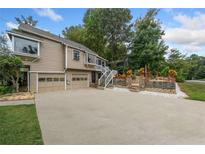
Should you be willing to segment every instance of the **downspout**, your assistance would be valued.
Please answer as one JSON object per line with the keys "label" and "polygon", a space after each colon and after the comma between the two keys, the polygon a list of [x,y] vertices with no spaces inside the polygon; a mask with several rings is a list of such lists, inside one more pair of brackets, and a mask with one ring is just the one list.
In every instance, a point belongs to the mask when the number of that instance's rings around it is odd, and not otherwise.
{"label": "downspout", "polygon": [[66,73],[68,65],[67,67],[68,63],[67,62],[67,54],[68,56],[67,51],[68,53],[67,49],[67,45],[65,45],[65,66],[64,73],[65,71],[65,75],[64,79],[65,77],[64,81],[65,79],[64,87],[66,91],[67,89],[67,78]]}

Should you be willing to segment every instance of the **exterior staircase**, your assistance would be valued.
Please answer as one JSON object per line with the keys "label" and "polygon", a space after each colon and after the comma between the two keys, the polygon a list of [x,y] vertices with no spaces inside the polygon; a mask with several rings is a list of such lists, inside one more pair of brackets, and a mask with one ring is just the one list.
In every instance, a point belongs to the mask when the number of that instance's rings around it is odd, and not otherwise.
{"label": "exterior staircase", "polygon": [[117,72],[116,70],[110,70],[109,67],[102,67],[101,69],[102,75],[98,81],[98,88],[100,89],[104,89],[112,85],[113,85],[113,80],[114,76],[118,73]]}

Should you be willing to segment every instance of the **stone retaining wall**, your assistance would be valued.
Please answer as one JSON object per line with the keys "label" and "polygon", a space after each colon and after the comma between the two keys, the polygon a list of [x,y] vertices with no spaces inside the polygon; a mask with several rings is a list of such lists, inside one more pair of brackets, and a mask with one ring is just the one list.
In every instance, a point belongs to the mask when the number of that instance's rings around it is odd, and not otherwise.
{"label": "stone retaining wall", "polygon": [[153,88],[168,89],[175,89],[176,87],[174,82],[164,81],[159,81],[155,80],[157,81],[148,81],[145,83],[145,87],[148,88]]}

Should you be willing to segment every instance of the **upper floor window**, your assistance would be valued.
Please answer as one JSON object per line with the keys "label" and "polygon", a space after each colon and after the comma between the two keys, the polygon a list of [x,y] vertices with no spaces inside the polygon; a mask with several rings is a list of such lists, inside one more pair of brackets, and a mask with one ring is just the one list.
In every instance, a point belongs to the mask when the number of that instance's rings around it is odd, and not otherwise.
{"label": "upper floor window", "polygon": [[98,59],[98,63],[96,64],[101,65],[102,63],[101,59]]}
{"label": "upper floor window", "polygon": [[73,53],[73,60],[79,61],[80,59],[80,51],[76,50],[74,50]]}
{"label": "upper floor window", "polygon": [[103,60],[102,62],[102,66],[105,66],[105,62]]}
{"label": "upper floor window", "polygon": [[95,64],[96,62],[96,56],[92,55],[93,54],[88,54],[88,63],[92,63]]}
{"label": "upper floor window", "polygon": [[38,52],[39,48],[39,42],[26,39],[14,36],[14,52],[17,52],[29,54],[35,54],[37,55],[39,51]]}

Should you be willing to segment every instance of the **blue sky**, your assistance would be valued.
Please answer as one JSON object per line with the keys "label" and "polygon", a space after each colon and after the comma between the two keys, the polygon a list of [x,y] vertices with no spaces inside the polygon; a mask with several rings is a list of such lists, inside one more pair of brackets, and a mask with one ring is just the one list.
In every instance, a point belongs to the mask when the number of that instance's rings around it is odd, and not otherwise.
{"label": "blue sky", "polygon": [[[205,56],[205,9],[161,9],[157,17],[161,21],[163,29],[164,29],[166,34],[164,37],[164,39],[168,45],[172,48],[177,48],[183,53],[189,55],[194,53]],[[16,26],[16,22],[14,17],[22,15],[27,16],[31,15],[39,21],[37,27],[51,32],[58,35],[63,33],[61,32],[65,27],[75,25],[82,24],[82,20],[86,9],[76,9],[71,9],[0,9],[0,32],[4,32],[10,28]],[[134,22],[138,17],[142,16],[146,13],[147,9],[136,9],[132,8],[134,9],[130,9],[133,17],[132,22]]]}

